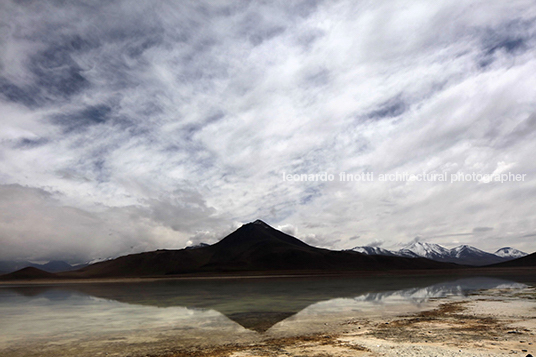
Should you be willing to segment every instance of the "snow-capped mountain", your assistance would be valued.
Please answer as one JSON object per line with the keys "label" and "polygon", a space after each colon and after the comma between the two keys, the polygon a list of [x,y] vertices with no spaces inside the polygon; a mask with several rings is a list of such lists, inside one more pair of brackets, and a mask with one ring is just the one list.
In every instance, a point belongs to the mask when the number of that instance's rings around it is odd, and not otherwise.
{"label": "snow-capped mountain", "polygon": [[198,243],[200,244],[192,245],[185,247],[185,249],[195,249],[209,246],[211,244],[203,243]]}
{"label": "snow-capped mountain", "polygon": [[516,249],[508,247],[499,249],[495,254],[489,253],[468,245],[461,245],[451,249],[446,248],[438,244],[422,242],[415,242],[397,251],[394,251],[378,247],[356,247],[351,250],[364,254],[371,255],[380,255],[397,256],[413,258],[425,258],[437,261],[454,263],[464,265],[483,266],[502,262],[518,258],[527,255]]}
{"label": "snow-capped mountain", "polygon": [[528,255],[528,254],[517,249],[509,247],[505,247],[496,251],[494,254],[498,256],[503,258],[514,259],[520,258],[525,256]]}
{"label": "snow-capped mountain", "polygon": [[476,265],[480,266],[493,264],[505,261],[505,259],[496,255],[486,252],[471,246],[465,245],[461,245],[451,249],[449,258],[448,256],[445,261],[448,261],[460,264],[469,265]]}
{"label": "snow-capped mountain", "polygon": [[421,242],[415,242],[410,245],[398,251],[396,255],[407,257],[422,257],[434,260],[438,260],[440,261],[445,257],[450,255],[450,250],[441,246],[437,244]]}
{"label": "snow-capped mountain", "polygon": [[379,247],[364,246],[362,247],[356,247],[351,250],[364,254],[369,255],[379,255],[394,256],[398,255],[393,252]]}

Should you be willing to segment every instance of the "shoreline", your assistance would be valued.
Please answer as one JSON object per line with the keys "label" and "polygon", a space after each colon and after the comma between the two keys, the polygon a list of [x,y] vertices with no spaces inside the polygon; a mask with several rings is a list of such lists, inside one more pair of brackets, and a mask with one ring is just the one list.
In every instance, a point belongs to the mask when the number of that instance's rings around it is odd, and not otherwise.
{"label": "shoreline", "polygon": [[446,276],[454,278],[463,277],[467,276],[472,277],[480,276],[485,277],[500,277],[505,276],[512,277],[513,274],[517,276],[534,276],[534,267],[498,268],[489,268],[475,267],[466,269],[410,270],[362,271],[338,271],[334,272],[316,271],[297,271],[291,272],[287,271],[275,272],[234,272],[217,274],[205,273],[186,274],[169,276],[124,277],[89,278],[81,277],[76,278],[62,277],[55,279],[32,279],[10,280],[0,280],[0,286],[23,285],[80,284],[123,283],[135,283],[161,281],[213,280],[274,279],[317,278],[343,277],[354,278],[385,277],[409,277]]}

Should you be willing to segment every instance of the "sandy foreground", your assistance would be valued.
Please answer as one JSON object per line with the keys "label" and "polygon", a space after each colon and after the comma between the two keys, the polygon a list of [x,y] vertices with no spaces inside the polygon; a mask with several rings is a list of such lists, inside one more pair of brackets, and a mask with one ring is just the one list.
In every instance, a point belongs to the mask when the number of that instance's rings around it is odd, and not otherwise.
{"label": "sandy foreground", "polygon": [[319,357],[336,356],[342,357],[359,356],[485,356],[536,355],[536,288],[528,287],[520,289],[493,289],[480,291],[469,296],[435,299],[415,308],[395,307],[390,311],[383,310],[379,313],[348,316],[344,313],[335,313],[329,319],[310,316],[295,325],[291,319],[282,321],[263,334],[250,331],[232,334],[212,330],[208,335],[190,338],[184,332],[176,331],[147,332],[145,336],[125,336],[118,338],[108,336],[107,341],[91,339],[72,341],[53,341],[36,343],[0,351],[4,356],[121,356],[181,357],[190,356],[244,357],[257,356],[292,356],[296,357],[311,356]]}
{"label": "sandy foreground", "polygon": [[239,357],[262,356],[313,356],[317,357],[338,356],[342,357],[359,356],[505,356],[516,355],[525,356],[536,353],[535,343],[536,321],[536,288],[520,289],[496,289],[483,291],[462,299],[439,299],[432,302],[432,308],[415,313],[398,315],[387,319],[377,318],[352,319],[331,323],[331,332],[286,338],[271,339],[257,343],[243,344],[230,344],[201,349],[193,348],[169,354],[169,356],[224,356]]}

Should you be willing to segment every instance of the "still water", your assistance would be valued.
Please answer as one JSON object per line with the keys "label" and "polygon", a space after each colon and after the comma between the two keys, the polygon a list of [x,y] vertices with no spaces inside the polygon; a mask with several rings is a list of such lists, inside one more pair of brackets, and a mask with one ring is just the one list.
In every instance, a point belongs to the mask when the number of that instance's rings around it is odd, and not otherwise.
{"label": "still water", "polygon": [[343,319],[347,320],[365,318],[369,316],[385,316],[422,310],[431,300],[446,297],[462,297],[479,289],[502,288],[522,288],[526,286],[522,279],[511,280],[485,277],[456,279],[446,277],[290,278],[195,280],[171,280],[131,283],[19,285],[0,285],[0,356],[37,356],[56,355],[60,350],[62,355],[98,355],[120,351],[125,354],[160,353],[176,346],[190,346],[241,341],[253,341],[260,338],[277,337],[324,331]]}

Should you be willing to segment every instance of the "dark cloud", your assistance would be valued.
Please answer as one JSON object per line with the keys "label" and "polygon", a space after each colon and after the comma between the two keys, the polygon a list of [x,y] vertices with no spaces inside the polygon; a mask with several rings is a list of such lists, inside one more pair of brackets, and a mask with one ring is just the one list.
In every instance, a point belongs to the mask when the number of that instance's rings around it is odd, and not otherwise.
{"label": "dark cloud", "polygon": [[460,237],[467,236],[471,236],[475,234],[475,233],[474,229],[472,233],[449,233],[438,235],[431,237],[432,238],[438,238],[453,237],[457,237],[462,236]]}
{"label": "dark cloud", "polygon": [[399,116],[404,113],[407,109],[407,104],[399,97],[395,97],[379,105],[378,108],[374,110],[367,114],[367,117],[374,119],[390,118]]}
{"label": "dark cloud", "polygon": [[30,58],[29,69],[32,73],[34,78],[34,83],[27,91],[36,91],[35,88],[39,88],[39,92],[37,95],[41,102],[51,102],[67,99],[74,95],[78,94],[84,89],[88,88],[90,84],[88,80],[83,76],[83,71],[71,57],[74,49],[71,47],[66,47],[59,45],[51,45],[45,50],[36,54]]}
{"label": "dark cloud", "polygon": [[487,30],[483,39],[483,46],[487,54],[491,55],[498,51],[503,51],[509,54],[517,54],[527,49],[528,42],[530,41],[533,33],[533,21],[529,22],[521,20],[514,20],[496,27],[490,28]]}
{"label": "dark cloud", "polygon": [[90,106],[74,113],[57,115],[52,118],[52,121],[56,124],[63,126],[67,132],[81,130],[93,125],[104,124],[109,120],[112,113],[112,108],[107,105],[98,105],[94,106]]}
{"label": "dark cloud", "polygon": [[0,95],[6,100],[13,102],[22,104],[29,107],[33,107],[37,106],[40,101],[40,90],[35,86],[29,86],[22,88],[16,84],[12,82],[6,78],[0,76]]}
{"label": "dark cloud", "polygon": [[533,234],[528,234],[521,236],[524,238],[536,237],[536,233],[531,233]]}
{"label": "dark cloud", "polygon": [[494,228],[492,227],[476,227],[474,228],[473,229],[473,233],[483,233],[493,231]]}
{"label": "dark cloud", "polygon": [[498,56],[505,54],[509,56],[517,56],[522,54],[531,47],[534,41],[535,35],[533,28],[533,21],[517,19],[491,28],[487,29],[482,37],[482,55],[479,63],[481,67],[485,68],[494,62]]}
{"label": "dark cloud", "polygon": [[49,140],[45,138],[35,138],[37,139],[31,138],[25,138],[18,140],[16,144],[15,145],[16,148],[21,149],[30,149],[38,147],[46,144],[50,141]]}

